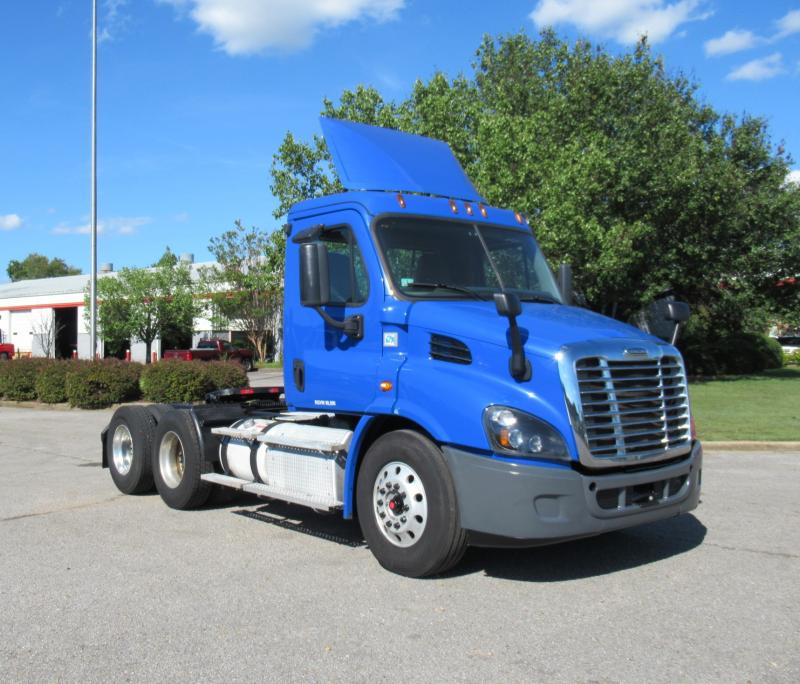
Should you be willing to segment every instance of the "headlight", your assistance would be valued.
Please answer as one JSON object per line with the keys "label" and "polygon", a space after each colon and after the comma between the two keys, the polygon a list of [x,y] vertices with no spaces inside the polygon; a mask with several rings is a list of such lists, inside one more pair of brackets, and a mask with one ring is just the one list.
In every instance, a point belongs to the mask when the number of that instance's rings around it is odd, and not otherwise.
{"label": "headlight", "polygon": [[491,444],[499,453],[532,458],[543,458],[569,460],[569,455],[563,439],[557,430],[547,423],[526,413],[503,406],[489,406],[484,411],[483,422]]}

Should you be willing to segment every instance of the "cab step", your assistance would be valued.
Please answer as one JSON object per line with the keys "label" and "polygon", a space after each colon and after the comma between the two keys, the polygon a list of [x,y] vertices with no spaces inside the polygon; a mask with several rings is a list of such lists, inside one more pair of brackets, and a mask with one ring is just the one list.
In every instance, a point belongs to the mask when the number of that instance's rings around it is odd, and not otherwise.
{"label": "cab step", "polygon": [[201,479],[208,482],[250,493],[263,497],[275,499],[308,507],[318,510],[334,511],[342,508],[343,502],[334,499],[315,496],[309,493],[290,490],[279,487],[246,480],[217,473],[208,473],[201,475]]}

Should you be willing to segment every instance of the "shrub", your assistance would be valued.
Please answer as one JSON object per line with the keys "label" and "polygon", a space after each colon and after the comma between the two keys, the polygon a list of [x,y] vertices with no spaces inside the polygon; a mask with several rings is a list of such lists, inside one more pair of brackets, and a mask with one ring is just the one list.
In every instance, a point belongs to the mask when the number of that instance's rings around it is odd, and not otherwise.
{"label": "shrub", "polygon": [[205,364],[206,368],[206,372],[210,380],[213,389],[235,388],[248,386],[248,377],[240,363],[232,361],[212,361]]}
{"label": "shrub", "polygon": [[36,380],[39,373],[44,367],[53,364],[52,360],[41,358],[20,358],[0,364],[0,371],[2,375],[2,394],[7,399],[17,401],[36,400]]}
{"label": "shrub", "polygon": [[178,359],[161,361],[147,366],[142,372],[141,386],[145,399],[160,403],[201,401],[207,392],[213,389],[212,381],[208,371],[208,363],[200,361],[185,361]]}
{"label": "shrub", "polygon": [[139,381],[142,369],[140,364],[120,361],[115,359],[106,359],[102,361],[87,362],[74,365],[68,370],[66,377],[66,395],[71,406],[82,408],[102,408],[118,403],[135,400],[140,397]]}
{"label": "shrub", "polygon": [[696,339],[689,341],[683,352],[689,375],[733,375],[755,373],[768,369],[780,368],[783,364],[783,356],[779,342],[764,335],[745,333],[739,333],[734,335],[704,343]]}
{"label": "shrub", "polygon": [[[783,362],[784,366],[800,366],[800,350],[795,350],[797,351],[783,353]],[[2,382],[0,379],[0,383]]]}
{"label": "shrub", "polygon": [[66,377],[68,372],[74,365],[82,362],[76,361],[54,361],[41,368],[35,381],[35,389],[38,400],[47,403],[62,403],[67,401],[66,386]]}

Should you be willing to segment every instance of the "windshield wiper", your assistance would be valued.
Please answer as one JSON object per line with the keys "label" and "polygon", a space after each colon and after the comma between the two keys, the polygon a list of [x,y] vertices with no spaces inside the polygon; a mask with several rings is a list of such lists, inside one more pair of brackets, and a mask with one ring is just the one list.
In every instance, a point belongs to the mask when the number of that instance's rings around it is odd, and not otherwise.
{"label": "windshield wiper", "polygon": [[531,294],[520,296],[520,300],[524,302],[551,303],[556,304],[561,303],[556,298],[546,294],[542,293],[543,294]]}
{"label": "windshield wiper", "polygon": [[418,287],[429,289],[446,289],[467,294],[478,300],[487,301],[487,298],[473,290],[465,287],[445,283],[415,282],[408,285],[409,288]]}

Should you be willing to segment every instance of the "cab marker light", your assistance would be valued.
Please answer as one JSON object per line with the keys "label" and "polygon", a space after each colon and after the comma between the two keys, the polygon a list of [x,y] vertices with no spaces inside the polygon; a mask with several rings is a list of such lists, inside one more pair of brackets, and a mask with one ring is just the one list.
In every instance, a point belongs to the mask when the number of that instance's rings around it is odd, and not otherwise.
{"label": "cab marker light", "polygon": [[401,208],[406,208],[406,201],[402,194],[398,192],[396,197],[398,203]]}
{"label": "cab marker light", "polygon": [[479,209],[480,213],[483,218],[487,218],[488,217],[488,213],[486,208],[483,204],[479,204]]}
{"label": "cab marker light", "polygon": [[458,213],[458,208],[456,202],[452,199],[449,200],[449,205],[451,210],[454,214]]}
{"label": "cab marker light", "polygon": [[470,203],[465,202],[465,210],[468,216],[472,216],[474,212],[472,207]]}

